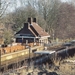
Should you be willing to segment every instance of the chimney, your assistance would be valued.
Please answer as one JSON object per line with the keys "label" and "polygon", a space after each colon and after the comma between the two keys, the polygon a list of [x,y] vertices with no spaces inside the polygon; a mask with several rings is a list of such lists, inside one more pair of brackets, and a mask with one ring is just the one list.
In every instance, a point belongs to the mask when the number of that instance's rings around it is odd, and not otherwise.
{"label": "chimney", "polygon": [[31,24],[32,20],[32,18],[28,18],[28,23]]}
{"label": "chimney", "polygon": [[28,29],[29,26],[28,23],[24,23],[24,28],[27,29]]}
{"label": "chimney", "polygon": [[36,22],[36,18],[33,18],[33,22],[37,23]]}

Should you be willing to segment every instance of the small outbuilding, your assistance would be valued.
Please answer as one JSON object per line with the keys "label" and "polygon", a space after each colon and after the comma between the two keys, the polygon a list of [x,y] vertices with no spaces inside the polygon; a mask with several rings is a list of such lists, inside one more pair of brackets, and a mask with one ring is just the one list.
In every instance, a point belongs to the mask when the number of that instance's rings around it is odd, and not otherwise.
{"label": "small outbuilding", "polygon": [[23,43],[27,44],[28,43],[32,43],[36,44],[37,43],[42,43],[40,44],[45,43],[47,44],[48,42],[48,38],[51,36],[49,34],[36,23],[36,19],[35,17],[32,22],[32,19],[33,18],[28,18],[28,22],[26,23],[24,23],[24,27],[19,31],[17,32],[15,36],[17,44],[18,43]]}

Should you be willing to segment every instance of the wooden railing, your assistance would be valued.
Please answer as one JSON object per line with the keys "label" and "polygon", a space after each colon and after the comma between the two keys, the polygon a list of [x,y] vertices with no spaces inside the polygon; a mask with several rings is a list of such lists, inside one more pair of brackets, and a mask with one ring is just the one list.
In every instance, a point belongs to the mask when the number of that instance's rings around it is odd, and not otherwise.
{"label": "wooden railing", "polygon": [[[4,54],[6,54],[14,52],[19,51],[26,49],[26,45],[18,44],[17,45],[8,47],[0,48],[2,56]],[[34,43],[28,43],[30,44],[26,44],[32,47],[37,46],[39,46],[39,42],[38,44],[37,42],[35,46]]]}
{"label": "wooden railing", "polygon": [[[29,49],[30,48],[26,49],[14,52],[2,55],[1,58],[1,65],[3,65],[7,63],[8,64],[10,64],[14,62],[20,61],[24,59],[28,59],[29,57]],[[31,53],[31,57],[33,57],[34,53],[33,55],[33,50],[37,49],[35,50],[38,50],[36,51],[43,50],[43,46],[34,46],[36,47],[32,47],[30,53]]]}

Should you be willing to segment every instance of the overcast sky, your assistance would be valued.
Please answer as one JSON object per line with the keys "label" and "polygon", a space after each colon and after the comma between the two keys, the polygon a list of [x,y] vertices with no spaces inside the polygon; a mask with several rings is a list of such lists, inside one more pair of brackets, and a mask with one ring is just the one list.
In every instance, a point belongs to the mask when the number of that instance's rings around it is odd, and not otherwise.
{"label": "overcast sky", "polygon": [[[8,11],[12,12],[14,9],[13,5],[14,7],[14,2],[12,6],[11,4],[8,8]],[[17,1],[16,5],[17,4],[16,6],[18,7],[15,8],[20,7],[20,2],[17,0],[15,1]],[[67,2],[72,0],[60,0],[63,2]],[[9,2],[13,2],[13,0],[12,1],[8,0]],[[11,9],[10,10],[10,8],[11,8]]]}
{"label": "overcast sky", "polygon": [[60,0],[63,2],[69,1],[67,0]]}
{"label": "overcast sky", "polygon": [[71,2],[73,0],[60,0],[63,2]]}

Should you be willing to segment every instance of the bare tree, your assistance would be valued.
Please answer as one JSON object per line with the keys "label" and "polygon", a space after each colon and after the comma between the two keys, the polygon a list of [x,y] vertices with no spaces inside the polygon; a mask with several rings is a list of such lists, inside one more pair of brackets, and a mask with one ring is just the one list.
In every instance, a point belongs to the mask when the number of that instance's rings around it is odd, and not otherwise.
{"label": "bare tree", "polygon": [[58,24],[59,25],[57,29],[56,27],[55,35],[56,33],[56,37],[63,38],[74,38],[75,34],[74,36],[75,29],[74,31],[75,27],[74,23],[75,23],[74,21],[75,17],[74,11],[75,13],[75,7],[71,4],[66,3],[62,3],[59,9],[59,14],[58,19],[59,17]]}
{"label": "bare tree", "polygon": [[18,5],[17,0],[12,0],[11,3],[12,4],[13,2],[13,8],[15,9],[14,12],[11,13],[7,16],[5,16],[7,19],[6,23],[9,24],[7,23],[12,23],[13,30],[16,31],[20,30],[23,26],[23,23],[26,22],[27,22],[27,18],[29,17],[33,17],[31,18],[36,17],[37,19],[37,23],[44,29],[49,32],[52,37],[54,36],[55,38],[58,37],[58,38],[60,37],[61,39],[63,34],[63,38],[66,37],[73,36],[74,32],[74,29],[72,29],[74,25],[74,21],[75,17],[74,16],[75,8],[74,8],[75,6],[71,5],[73,4],[69,2],[71,1],[67,2],[61,2],[61,0],[18,0],[18,1],[21,6],[19,8]]}
{"label": "bare tree", "polygon": [[9,2],[2,0],[0,0],[0,17],[2,17],[6,10],[9,4]]}
{"label": "bare tree", "polygon": [[57,19],[58,14],[58,10],[60,6],[61,3],[60,0],[42,0],[44,1],[40,0],[38,2],[38,10],[40,14],[41,15],[42,15],[47,24],[46,26],[46,30],[51,34],[55,33],[54,32],[54,29],[57,25],[57,21],[58,17]]}

